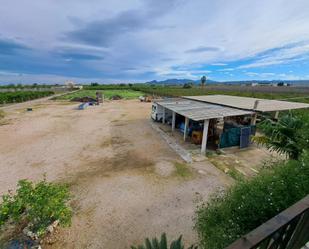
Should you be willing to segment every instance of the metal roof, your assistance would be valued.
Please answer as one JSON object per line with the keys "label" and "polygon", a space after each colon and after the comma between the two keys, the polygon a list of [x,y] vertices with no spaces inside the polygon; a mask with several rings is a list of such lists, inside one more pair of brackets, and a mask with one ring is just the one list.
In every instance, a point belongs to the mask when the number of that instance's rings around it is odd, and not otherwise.
{"label": "metal roof", "polygon": [[177,98],[170,98],[172,99],[157,100],[156,103],[166,108],[179,114],[195,121],[199,121],[207,119],[220,118],[231,116],[236,116],[249,115],[253,114],[253,112],[217,105],[190,100]]}
{"label": "metal roof", "polygon": [[[303,103],[283,101],[276,100],[260,99],[256,98],[244,97],[225,95],[208,95],[204,96],[183,96],[183,98],[193,100],[199,101],[231,107],[248,110],[253,110],[263,112],[279,111],[305,108],[309,108],[309,104]],[[258,101],[256,109],[254,107],[257,100]]]}

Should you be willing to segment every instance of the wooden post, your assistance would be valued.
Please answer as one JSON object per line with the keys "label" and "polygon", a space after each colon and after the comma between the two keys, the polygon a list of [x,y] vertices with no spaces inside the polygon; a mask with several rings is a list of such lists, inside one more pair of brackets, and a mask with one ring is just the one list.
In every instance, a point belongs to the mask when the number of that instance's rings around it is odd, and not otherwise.
{"label": "wooden post", "polygon": [[174,132],[175,128],[176,114],[173,110],[172,115],[172,132]]}
{"label": "wooden post", "polygon": [[162,123],[165,124],[165,107],[163,107],[163,114]]}
{"label": "wooden post", "polygon": [[185,121],[184,134],[184,141],[186,141],[187,133],[188,126],[189,122],[189,118],[185,117]]}
{"label": "wooden post", "polygon": [[204,120],[203,136],[202,140],[201,153],[201,154],[205,155],[206,154],[206,150],[207,142],[208,134],[209,120]]}

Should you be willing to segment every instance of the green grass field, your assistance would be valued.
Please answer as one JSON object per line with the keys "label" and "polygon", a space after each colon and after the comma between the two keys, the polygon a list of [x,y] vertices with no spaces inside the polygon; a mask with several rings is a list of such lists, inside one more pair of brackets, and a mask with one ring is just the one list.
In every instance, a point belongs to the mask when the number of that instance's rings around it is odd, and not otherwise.
{"label": "green grass field", "polygon": [[[143,95],[143,92],[139,91],[129,90],[106,90],[102,91],[99,91],[103,93],[105,99],[110,99],[112,96],[117,95],[118,95],[125,99],[133,99],[137,98],[142,95]],[[94,98],[96,97],[96,94],[97,90],[83,90],[70,94],[68,94],[57,98],[55,99],[67,100],[71,100],[72,98],[79,97],[84,97],[86,96]]]}

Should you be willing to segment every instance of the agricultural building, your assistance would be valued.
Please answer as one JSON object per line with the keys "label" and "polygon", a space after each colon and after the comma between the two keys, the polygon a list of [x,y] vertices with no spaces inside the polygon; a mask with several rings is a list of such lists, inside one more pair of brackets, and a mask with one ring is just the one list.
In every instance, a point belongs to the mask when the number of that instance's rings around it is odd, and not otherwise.
{"label": "agricultural building", "polygon": [[222,95],[209,95],[205,96],[184,96],[181,98],[168,98],[160,100],[154,100],[152,108],[152,118],[165,124],[170,124],[173,133],[176,129],[183,133],[183,138],[186,142],[188,136],[193,143],[201,145],[201,153],[206,154],[206,148],[212,148],[214,149],[235,146],[242,148],[249,146],[250,142],[250,137],[255,134],[257,115],[260,113],[267,113],[272,115],[274,119],[278,118],[279,111],[284,111],[305,108],[309,108],[309,104],[284,101],[262,99]]}

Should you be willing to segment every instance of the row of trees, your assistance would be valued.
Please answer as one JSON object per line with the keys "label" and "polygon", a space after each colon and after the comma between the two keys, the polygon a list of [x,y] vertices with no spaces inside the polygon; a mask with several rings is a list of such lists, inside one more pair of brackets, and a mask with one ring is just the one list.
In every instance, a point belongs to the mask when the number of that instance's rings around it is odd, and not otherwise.
{"label": "row of trees", "polygon": [[54,94],[54,92],[52,91],[19,91],[17,92],[7,92],[1,93],[0,91],[0,104],[13,103],[15,103],[22,102],[39,98],[47,96]]}

